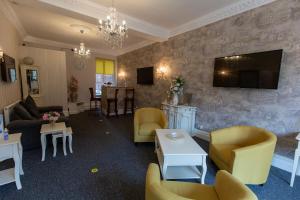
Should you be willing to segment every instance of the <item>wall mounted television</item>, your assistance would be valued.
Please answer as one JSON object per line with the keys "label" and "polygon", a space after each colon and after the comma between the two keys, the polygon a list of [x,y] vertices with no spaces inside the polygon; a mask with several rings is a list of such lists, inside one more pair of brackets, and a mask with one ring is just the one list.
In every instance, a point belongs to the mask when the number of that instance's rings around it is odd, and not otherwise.
{"label": "wall mounted television", "polygon": [[283,50],[277,50],[262,52],[247,54],[223,57],[215,59],[214,72],[213,87],[226,87],[247,88],[270,89],[278,89],[278,84],[281,65],[283,54]]}
{"label": "wall mounted television", "polygon": [[13,82],[17,80],[17,77],[15,63],[15,59],[5,54],[4,53],[3,60],[1,62],[1,72],[2,80],[6,82]]}
{"label": "wall mounted television", "polygon": [[153,85],[154,79],[153,81],[154,77],[154,67],[145,67],[143,68],[137,68],[137,84],[146,85]]}

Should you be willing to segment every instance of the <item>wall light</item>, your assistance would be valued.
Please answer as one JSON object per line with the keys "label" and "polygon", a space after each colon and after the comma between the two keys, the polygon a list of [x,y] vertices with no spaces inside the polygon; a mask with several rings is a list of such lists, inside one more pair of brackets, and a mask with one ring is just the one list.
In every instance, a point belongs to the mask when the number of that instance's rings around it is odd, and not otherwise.
{"label": "wall light", "polygon": [[158,77],[159,76],[162,78],[166,78],[167,72],[168,72],[168,68],[165,66],[160,66],[157,70]]}
{"label": "wall light", "polygon": [[124,81],[124,86],[127,87],[126,78],[126,72],[122,70],[121,70],[118,75],[120,79]]}
{"label": "wall light", "polygon": [[3,63],[3,55],[4,53],[2,49],[0,49],[0,58]]}

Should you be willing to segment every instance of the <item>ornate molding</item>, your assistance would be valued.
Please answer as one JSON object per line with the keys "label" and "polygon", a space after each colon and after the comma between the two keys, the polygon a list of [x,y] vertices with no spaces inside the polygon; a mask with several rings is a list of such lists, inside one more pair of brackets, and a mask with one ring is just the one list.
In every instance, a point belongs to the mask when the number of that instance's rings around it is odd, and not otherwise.
{"label": "ornate molding", "polygon": [[23,38],[27,35],[27,33],[25,29],[19,20],[15,12],[8,1],[6,0],[1,0],[0,3],[0,9],[17,30],[22,39]]}
{"label": "ornate molding", "polygon": [[189,22],[179,26],[170,31],[170,33],[169,37],[172,37],[201,27],[227,18],[259,7],[273,2],[277,0],[240,0],[240,1],[231,5],[225,7],[221,9],[217,10],[199,18],[193,20]]}

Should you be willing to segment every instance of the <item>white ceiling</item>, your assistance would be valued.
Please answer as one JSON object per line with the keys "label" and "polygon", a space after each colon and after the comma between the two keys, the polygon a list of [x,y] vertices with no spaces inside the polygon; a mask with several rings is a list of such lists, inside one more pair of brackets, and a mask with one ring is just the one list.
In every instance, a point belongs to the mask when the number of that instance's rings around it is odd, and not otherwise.
{"label": "white ceiling", "polygon": [[[66,48],[76,47],[83,40],[92,51],[104,54],[115,56],[135,49],[157,41],[163,41],[174,35],[197,28],[222,19],[251,9],[274,1],[276,0],[114,0],[114,4],[118,11],[120,19],[124,19],[128,22],[129,30],[129,36],[124,45],[123,50],[112,50],[106,46],[100,35],[97,32],[96,24],[99,18],[104,18],[107,13],[107,8],[111,6],[111,0],[0,0],[10,2],[5,4],[8,8],[0,8],[4,12],[11,9],[10,14],[14,19],[16,27],[23,33],[24,41],[35,43],[48,43],[57,47]],[[88,27],[92,30],[83,36],[78,32],[80,31],[70,27],[71,24],[80,24]]]}
{"label": "white ceiling", "polygon": [[[144,20],[153,24],[169,29],[175,28],[192,20],[203,16],[209,13],[234,3],[238,2],[240,0],[114,0],[114,5],[120,12],[125,13],[133,17]],[[108,7],[112,5],[112,0],[90,0],[104,6]]]}

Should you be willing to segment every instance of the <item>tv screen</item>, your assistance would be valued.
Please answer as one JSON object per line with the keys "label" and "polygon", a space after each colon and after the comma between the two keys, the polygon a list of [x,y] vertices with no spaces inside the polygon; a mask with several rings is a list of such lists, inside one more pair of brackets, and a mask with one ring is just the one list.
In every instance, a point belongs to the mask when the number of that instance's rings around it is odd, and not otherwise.
{"label": "tv screen", "polygon": [[278,89],[278,84],[281,64],[283,52],[283,50],[275,50],[273,51],[262,52],[247,54],[239,55],[223,57],[215,59],[213,87],[230,87],[249,88],[272,89]]}
{"label": "tv screen", "polygon": [[2,80],[6,82],[12,82],[16,81],[17,78],[16,73],[15,63],[15,59],[5,54],[4,53],[3,60],[1,62],[1,72]]}
{"label": "tv screen", "polygon": [[137,71],[137,84],[146,85],[152,85],[153,83],[154,72],[154,68],[152,67],[146,67],[142,68],[138,68]]}

